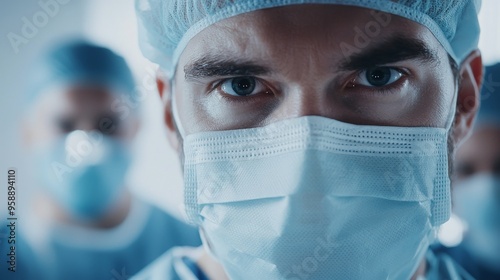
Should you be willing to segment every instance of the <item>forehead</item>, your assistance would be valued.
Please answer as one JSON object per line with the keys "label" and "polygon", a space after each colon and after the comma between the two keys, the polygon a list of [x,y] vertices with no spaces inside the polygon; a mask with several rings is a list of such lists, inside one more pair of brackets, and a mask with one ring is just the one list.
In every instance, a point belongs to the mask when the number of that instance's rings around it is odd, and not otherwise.
{"label": "forehead", "polygon": [[330,67],[348,59],[350,55],[361,52],[373,45],[382,43],[396,37],[400,37],[417,39],[425,44],[427,48],[435,51],[437,55],[445,56],[446,52],[428,29],[422,25],[401,17],[359,7],[327,4],[307,4],[305,5],[293,5],[250,12],[223,20],[208,27],[196,35],[189,43],[180,58],[179,65],[185,65],[204,56],[223,56],[229,59],[236,58],[246,58],[272,62],[277,67],[281,66],[285,68],[289,66],[291,60],[305,67],[314,59],[323,63],[325,67]]}
{"label": "forehead", "polygon": [[62,114],[81,115],[87,115],[97,113],[112,112],[112,103],[119,97],[117,92],[116,92],[110,87],[98,85],[60,85],[58,86],[52,87],[42,92],[38,103],[41,110],[53,112],[55,114],[64,113]]}

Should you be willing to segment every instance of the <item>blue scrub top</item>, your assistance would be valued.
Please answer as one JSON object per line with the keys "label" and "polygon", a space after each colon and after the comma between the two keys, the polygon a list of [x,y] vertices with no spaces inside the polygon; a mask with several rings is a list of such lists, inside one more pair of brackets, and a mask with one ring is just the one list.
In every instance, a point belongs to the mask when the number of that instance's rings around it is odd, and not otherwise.
{"label": "blue scrub top", "polygon": [[447,247],[443,245],[438,244],[433,247],[433,250],[437,253],[447,254],[473,277],[476,279],[485,280],[500,280],[500,271],[496,271],[484,265],[473,256],[469,253],[466,247],[463,242],[459,245],[454,247]]}
{"label": "blue scrub top", "polygon": [[[134,198],[129,215],[119,226],[109,230],[90,230],[60,225],[51,227],[47,237],[41,243],[32,237],[38,227],[23,223],[19,224],[17,231],[18,236],[16,241],[17,271],[13,273],[8,271],[6,265],[6,244],[2,242],[1,251],[0,279],[45,279],[56,280],[60,279],[85,280],[91,279],[100,280],[123,280],[128,279],[171,248],[177,246],[199,246],[201,243],[198,230],[171,216],[158,208]],[[44,232],[38,231],[35,236],[43,236]]]}
{"label": "blue scrub top", "polygon": [[[160,258],[135,276],[130,279],[135,280],[148,280],[157,279],[180,280],[188,279],[207,280],[209,279],[196,264],[196,260],[203,253],[203,248],[178,247],[173,249],[166,253]],[[442,252],[434,252],[430,250],[426,253],[427,269],[425,280],[474,280],[474,278],[463,269],[447,255]]]}

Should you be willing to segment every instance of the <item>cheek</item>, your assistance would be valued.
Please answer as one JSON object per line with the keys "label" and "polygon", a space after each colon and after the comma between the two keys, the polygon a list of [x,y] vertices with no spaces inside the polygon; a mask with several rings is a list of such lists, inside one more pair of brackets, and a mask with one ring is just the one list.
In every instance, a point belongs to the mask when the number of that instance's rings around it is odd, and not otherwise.
{"label": "cheek", "polygon": [[65,135],[53,125],[45,123],[40,120],[39,119],[36,123],[31,126],[30,137],[29,142],[29,148],[36,150],[41,149],[45,149],[51,146]]}
{"label": "cheek", "polygon": [[498,145],[500,137],[485,133],[482,130],[472,135],[467,141],[463,143],[457,151],[456,158],[457,162],[463,162],[465,161],[473,163],[477,172],[493,172],[496,164],[500,158],[500,145]]}
{"label": "cheek", "polygon": [[[449,66],[440,66],[423,73],[415,84],[415,94],[413,99],[411,99],[408,105],[408,111],[405,116],[411,126],[425,126],[445,128],[449,119],[453,118],[452,109],[456,106],[453,102],[456,91],[454,79]],[[440,63],[445,65],[445,62]]]}
{"label": "cheek", "polygon": [[65,135],[60,129],[58,125],[55,120],[55,116],[54,116],[48,112],[44,115],[43,113],[36,117],[36,118],[31,125],[33,141],[35,145],[39,145],[42,146],[47,145],[53,143]]}
{"label": "cheek", "polygon": [[188,134],[205,131],[215,131],[254,127],[262,123],[271,112],[276,105],[277,101],[272,96],[265,96],[246,102],[230,101],[216,92],[206,93],[204,89],[188,86],[183,99],[182,104],[184,112],[183,114],[183,122],[186,126],[186,133]]}
{"label": "cheek", "polygon": [[210,99],[205,96],[204,90],[197,86],[192,86],[181,83],[177,83],[177,86],[175,90],[175,104],[172,105],[177,107],[178,115],[179,119],[174,120],[177,126],[181,125],[186,135],[204,131],[208,131],[218,123],[221,119],[221,110],[212,104],[209,103],[205,100]]}
{"label": "cheek", "polygon": [[415,90],[407,80],[395,90],[384,92],[380,92],[370,89],[362,89],[352,91],[348,89],[343,90],[341,94],[337,95],[335,99],[332,103],[337,104],[339,115],[333,118],[350,123],[364,125],[377,125],[400,126],[412,126],[408,121],[414,119],[409,113],[415,105],[414,101],[417,95]]}
{"label": "cheek", "polygon": [[421,87],[416,97],[412,102],[411,107],[412,108],[409,112],[409,117],[416,121],[423,126],[439,127],[444,128],[448,119],[452,117],[451,115],[452,103],[454,92],[454,88],[451,81],[447,83],[437,80],[430,80],[430,82]]}
{"label": "cheek", "polygon": [[454,89],[452,81],[444,81],[436,78],[432,75],[418,76],[410,78],[402,84],[399,89],[384,93],[357,92],[353,94],[343,94],[334,102],[343,106],[342,117],[340,120],[355,124],[396,126],[409,127],[445,127],[450,111]]}

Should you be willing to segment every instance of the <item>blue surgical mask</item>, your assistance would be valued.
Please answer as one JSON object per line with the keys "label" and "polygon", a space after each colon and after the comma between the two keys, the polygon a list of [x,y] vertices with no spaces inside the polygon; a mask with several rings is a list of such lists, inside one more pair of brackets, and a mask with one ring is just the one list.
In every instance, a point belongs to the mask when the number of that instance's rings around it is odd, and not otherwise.
{"label": "blue surgical mask", "polygon": [[485,174],[479,174],[460,182],[454,186],[454,211],[467,225],[467,237],[463,244],[473,256],[478,259],[484,264],[496,270],[500,270],[500,178]]}
{"label": "blue surgical mask", "polygon": [[42,184],[53,198],[76,219],[90,220],[95,219],[103,215],[117,200],[123,189],[126,173],[130,163],[130,157],[126,148],[121,142],[105,136],[96,132],[87,133],[82,131],[74,131],[62,139],[38,156],[39,169],[41,173]]}
{"label": "blue surgical mask", "polygon": [[204,132],[187,135],[184,140],[184,155],[185,200],[188,217],[201,226],[204,242],[208,249],[222,264],[231,279],[369,279],[409,279],[416,270],[434,236],[436,227],[448,219],[450,214],[450,196],[447,157],[447,128],[367,126],[354,125],[318,116],[305,116],[276,122],[264,127],[224,131]]}

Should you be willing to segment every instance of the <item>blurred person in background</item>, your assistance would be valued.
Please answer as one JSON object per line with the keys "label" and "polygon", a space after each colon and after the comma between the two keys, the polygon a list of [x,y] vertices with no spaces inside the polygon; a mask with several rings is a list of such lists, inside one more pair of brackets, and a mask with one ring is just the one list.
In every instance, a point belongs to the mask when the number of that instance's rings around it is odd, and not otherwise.
{"label": "blurred person in background", "polygon": [[187,245],[194,246],[201,244],[197,230],[133,195],[126,186],[126,177],[131,161],[131,146],[138,127],[139,121],[134,98],[135,87],[132,74],[124,59],[108,49],[83,41],[72,41],[56,47],[46,54],[34,68],[33,75],[25,77],[30,81],[29,111],[24,131],[24,138],[34,166],[39,186],[31,204],[20,207],[21,212],[16,243],[17,269],[15,273],[2,269],[0,279],[124,279],[141,269],[171,247]]}
{"label": "blurred person in background", "polygon": [[477,279],[489,279],[493,280],[500,279],[500,63],[492,66],[486,67],[482,92],[482,100],[478,115],[473,132],[469,139],[457,150],[454,182],[454,212],[464,221],[466,228],[464,240],[458,246],[452,247],[439,246],[437,250],[446,252],[465,268],[469,273]]}

